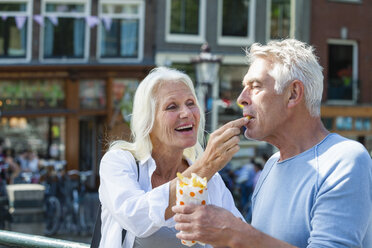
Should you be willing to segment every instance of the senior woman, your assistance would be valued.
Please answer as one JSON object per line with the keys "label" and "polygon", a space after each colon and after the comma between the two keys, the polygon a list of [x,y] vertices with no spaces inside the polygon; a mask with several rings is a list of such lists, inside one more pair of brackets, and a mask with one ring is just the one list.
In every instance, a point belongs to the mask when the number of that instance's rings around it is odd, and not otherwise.
{"label": "senior woman", "polygon": [[[236,208],[232,197],[217,171],[223,167],[239,149],[238,145],[240,129],[247,121],[243,118],[230,122],[213,133],[204,152],[200,144],[203,138],[204,116],[200,111],[193,84],[190,78],[185,74],[174,69],[160,67],[152,70],[149,74],[140,84],[135,95],[131,122],[132,142],[116,141],[112,143],[109,150],[101,160],[99,196],[102,206],[101,218],[102,222],[100,247],[126,247],[171,248],[183,246],[176,236],[175,224],[171,207],[175,205],[176,199],[176,173],[180,172],[184,176],[189,177],[192,172],[208,179],[208,204],[213,204],[224,208],[232,212],[237,217],[243,218]],[[128,230],[122,244],[122,229]],[[193,247],[204,247],[198,244]]]}

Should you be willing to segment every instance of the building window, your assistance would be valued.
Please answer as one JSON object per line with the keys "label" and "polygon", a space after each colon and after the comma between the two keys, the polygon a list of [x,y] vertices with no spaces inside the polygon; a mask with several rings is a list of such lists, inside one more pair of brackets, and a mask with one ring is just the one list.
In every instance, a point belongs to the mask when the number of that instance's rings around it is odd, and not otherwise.
{"label": "building window", "polygon": [[365,118],[359,117],[361,118],[355,118],[355,129],[358,131],[371,131],[371,119],[369,118]]}
{"label": "building window", "polygon": [[255,0],[238,0],[234,1],[226,0],[218,0],[218,44],[223,45],[243,45],[247,46],[254,41],[254,25],[255,15]]}
{"label": "building window", "polygon": [[100,5],[100,14],[101,24],[99,28],[99,40],[98,57],[102,59],[122,59],[124,58],[142,60],[143,49],[144,11],[144,3],[142,0],[138,1],[127,1],[107,0],[101,0]]}
{"label": "building window", "polygon": [[169,42],[196,43],[204,43],[205,24],[205,20],[206,0],[167,0],[166,12],[166,41]]}
{"label": "building window", "polygon": [[5,141],[5,148],[11,149],[15,153],[14,156],[17,159],[20,154],[28,150],[31,151],[37,155],[39,159],[44,159],[65,160],[65,139],[66,135],[65,122],[65,118],[61,117],[40,117],[36,118],[14,117],[2,117],[0,120],[0,135]]}
{"label": "building window", "polygon": [[357,44],[355,41],[337,40],[329,40],[328,45],[328,82],[327,87],[328,97],[327,99],[329,103],[335,102],[336,103],[356,102],[357,98],[358,73],[357,70]]}
{"label": "building window", "polygon": [[91,79],[93,80],[80,80],[79,88],[79,92],[80,106],[83,109],[105,109],[106,107],[106,84],[104,80],[97,80]]}
{"label": "building window", "polygon": [[5,59],[0,62],[8,63],[13,61],[11,60],[28,60],[30,57],[30,47],[31,43],[30,41],[32,18],[31,14],[32,12],[32,1],[27,0],[19,1],[21,0],[8,1],[0,0],[0,16],[1,14],[0,23],[0,59]]}
{"label": "building window", "polygon": [[42,8],[42,13],[45,17],[44,26],[42,34],[43,47],[42,52],[42,59],[82,59],[86,58],[87,50],[87,43],[88,31],[85,19],[85,17],[89,15],[89,8],[86,0],[77,0],[73,2],[63,3],[50,0],[44,0]]}
{"label": "building window", "polygon": [[330,0],[328,1],[333,2],[348,3],[361,3],[364,1],[360,0]]}
{"label": "building window", "polygon": [[123,118],[124,122],[125,122],[129,123],[131,118],[133,103],[135,92],[139,84],[139,83],[138,79],[114,79],[113,82],[113,99],[112,97],[113,102],[112,104],[114,107],[114,117],[115,117],[119,114],[121,114]]}
{"label": "building window", "polygon": [[36,80],[4,80],[0,81],[0,110],[5,112],[12,111],[26,111],[31,109],[36,111],[38,110],[63,109],[65,106],[65,84],[64,80],[50,79],[43,80],[40,79]]}
{"label": "building window", "polygon": [[291,20],[292,16],[291,11],[292,0],[268,0],[268,39],[279,39],[291,37]]}

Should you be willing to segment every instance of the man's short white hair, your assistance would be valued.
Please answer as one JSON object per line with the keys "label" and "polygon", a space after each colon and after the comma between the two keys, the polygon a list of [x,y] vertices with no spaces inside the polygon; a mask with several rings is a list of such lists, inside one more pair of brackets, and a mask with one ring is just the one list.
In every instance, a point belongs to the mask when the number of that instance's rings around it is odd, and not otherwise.
{"label": "man's short white hair", "polygon": [[275,80],[275,89],[278,93],[282,93],[285,88],[294,80],[300,80],[304,85],[305,90],[304,94],[306,105],[309,111],[312,116],[320,116],[320,109],[323,90],[323,78],[322,69],[314,52],[314,48],[313,47],[295,39],[286,39],[281,41],[272,41],[265,45],[254,43],[246,53],[249,63],[253,63],[256,58],[260,58],[269,59],[273,64],[271,71],[269,73]]}

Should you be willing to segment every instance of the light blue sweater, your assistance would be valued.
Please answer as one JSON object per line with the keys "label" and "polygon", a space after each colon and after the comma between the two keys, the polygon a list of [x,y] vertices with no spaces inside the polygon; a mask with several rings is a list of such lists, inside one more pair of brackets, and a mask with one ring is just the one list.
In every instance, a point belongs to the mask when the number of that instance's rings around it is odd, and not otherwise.
{"label": "light blue sweater", "polygon": [[305,152],[284,161],[278,162],[279,153],[274,154],[266,164],[253,194],[253,210],[252,225],[265,233],[299,247],[317,248],[334,247],[357,247],[372,248],[372,161],[370,155],[360,143],[347,139],[336,134],[329,134],[323,141]]}

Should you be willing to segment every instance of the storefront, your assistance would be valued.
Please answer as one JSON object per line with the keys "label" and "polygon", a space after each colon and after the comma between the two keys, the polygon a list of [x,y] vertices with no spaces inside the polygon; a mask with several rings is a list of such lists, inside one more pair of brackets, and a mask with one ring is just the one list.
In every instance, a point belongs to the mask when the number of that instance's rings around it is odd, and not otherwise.
{"label": "storefront", "polygon": [[5,139],[5,146],[13,149],[16,155],[26,149],[34,151],[40,159],[66,160],[68,170],[92,170],[97,173],[99,163],[107,143],[118,138],[129,138],[128,126],[132,100],[134,92],[140,81],[152,67],[140,66],[117,66],[99,65],[95,66],[79,65],[63,66],[9,66],[0,68],[0,138]]}
{"label": "storefront", "polygon": [[363,144],[371,155],[372,157],[372,128],[371,124],[372,112],[372,106],[366,105],[341,106],[323,105],[321,111],[322,120],[327,129],[331,131],[354,140],[358,141]]}

